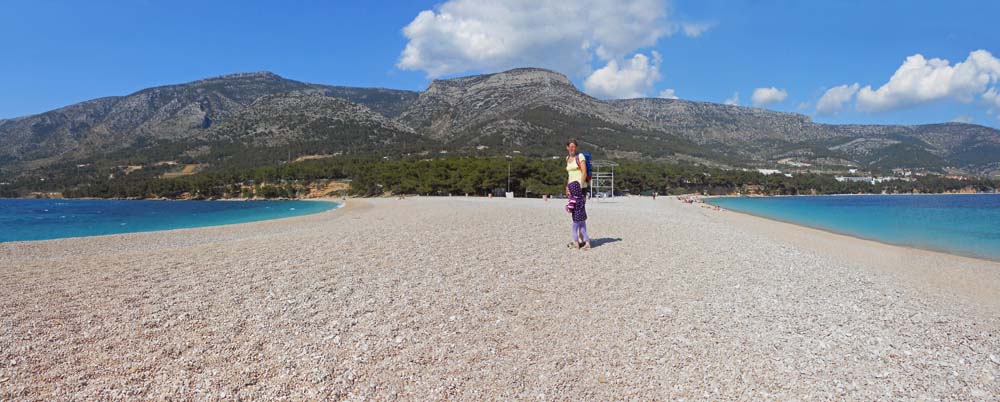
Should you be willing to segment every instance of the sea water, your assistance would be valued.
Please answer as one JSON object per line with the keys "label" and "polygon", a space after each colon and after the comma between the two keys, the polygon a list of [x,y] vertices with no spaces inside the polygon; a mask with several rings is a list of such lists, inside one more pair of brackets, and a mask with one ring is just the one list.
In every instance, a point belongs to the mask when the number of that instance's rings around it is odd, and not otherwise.
{"label": "sea water", "polygon": [[55,199],[0,199],[0,242],[63,238],[210,226],[248,222],[318,213],[339,207],[338,203],[318,201],[164,201],[142,200],[77,200]]}
{"label": "sea water", "polygon": [[709,199],[709,203],[732,210],[887,243],[948,252],[1000,261],[1000,194],[962,194],[958,195],[882,195],[818,196],[717,198]]}

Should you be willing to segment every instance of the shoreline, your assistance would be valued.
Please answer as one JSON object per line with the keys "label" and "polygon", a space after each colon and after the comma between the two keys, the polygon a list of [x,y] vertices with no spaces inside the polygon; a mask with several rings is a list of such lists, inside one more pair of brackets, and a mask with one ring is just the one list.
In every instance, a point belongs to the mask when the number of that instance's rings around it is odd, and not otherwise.
{"label": "shoreline", "polygon": [[704,195],[694,194],[704,199],[721,198],[769,198],[792,197],[832,197],[855,196],[931,196],[954,195],[1000,195],[1000,192],[957,192],[951,193],[945,192],[943,193],[848,193],[826,194],[798,194],[776,195]]}
{"label": "shoreline", "polygon": [[[965,299],[972,304],[987,306],[984,311],[1000,311],[1000,299],[996,298],[1000,291],[1000,261],[939,250],[890,243],[739,211],[722,208],[725,213],[720,219],[742,230],[751,232],[819,254],[825,257],[859,265],[875,268],[884,273],[890,274],[899,281],[921,289],[947,293],[953,296]],[[982,281],[982,276],[990,276],[991,280]]]}
{"label": "shoreline", "polygon": [[[984,195],[995,194],[1000,195],[1000,189],[995,192],[953,192],[931,193],[846,193],[824,194],[798,194],[776,195],[737,195],[733,194],[717,195],[703,195],[699,193],[689,193],[672,195],[666,193],[657,195],[661,197],[696,196],[704,199],[721,198],[765,198],[788,197],[822,197],[845,196],[911,196],[924,195],[928,196],[947,195]],[[154,198],[106,198],[84,197],[77,198],[57,197],[41,197],[23,196],[21,197],[0,197],[0,200],[7,199],[42,199],[83,200],[115,200],[156,201],[297,201],[318,200],[337,197],[293,198],[243,198],[239,197],[227,198],[168,198],[164,197]],[[406,197],[448,197],[446,196],[438,195],[401,194]],[[373,199],[386,198],[394,198],[400,195],[388,195],[390,196],[366,197],[360,197]],[[531,199],[542,199],[534,197],[517,197]],[[648,195],[631,195],[639,197],[648,197]],[[486,198],[486,196],[474,195],[474,197]]]}
{"label": "shoreline", "polygon": [[949,250],[930,247],[923,247],[915,245],[893,243],[873,238],[847,233],[825,228],[812,226],[788,220],[780,219],[732,209],[719,206],[718,207],[728,212],[730,212],[779,223],[820,231],[834,235],[847,237],[859,240],[877,243],[884,246],[896,247],[940,254],[994,263],[1000,263],[1000,258],[995,259],[985,256],[955,252]]}
{"label": "shoreline", "polygon": [[347,207],[347,200],[328,198],[314,198],[312,199],[290,200],[235,200],[231,199],[221,200],[174,200],[144,199],[140,200],[120,199],[47,199],[45,200],[94,201],[196,201],[249,202],[261,201],[276,202],[318,202],[334,204],[331,208],[303,214],[295,214],[270,218],[247,220],[243,221],[190,226],[183,226],[161,229],[151,229],[77,236],[22,240],[0,240],[0,244],[38,242],[71,239],[82,239],[98,237],[117,236],[138,233],[146,233],[167,232],[181,230],[222,227],[296,218],[336,211]]}
{"label": "shoreline", "polygon": [[[741,211],[710,203],[706,201],[703,203],[731,212],[766,220],[824,232],[835,235],[853,238],[855,239],[877,243],[884,246],[899,247],[914,250],[937,253],[957,257],[967,258],[1000,264],[1000,257],[995,257],[970,253],[964,253],[947,249],[921,245],[895,243],[871,237],[806,224],[790,220],[767,216],[745,211]],[[851,196],[849,195],[789,195],[785,196],[772,196],[775,197],[818,197]],[[728,198],[745,198],[742,196],[725,196]],[[922,194],[925,195],[946,195],[944,194]],[[991,193],[977,193],[980,194],[993,194]],[[958,194],[946,194],[949,195],[960,195]],[[748,198],[758,198],[756,197],[745,197]]]}

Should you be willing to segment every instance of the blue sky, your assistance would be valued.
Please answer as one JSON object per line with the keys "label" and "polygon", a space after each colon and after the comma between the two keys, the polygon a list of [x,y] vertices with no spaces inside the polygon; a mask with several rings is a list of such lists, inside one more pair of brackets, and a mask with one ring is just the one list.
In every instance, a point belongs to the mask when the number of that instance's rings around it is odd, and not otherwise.
{"label": "blue sky", "polygon": [[287,2],[99,1],[9,1],[2,6],[5,18],[0,30],[0,119],[33,114],[92,98],[127,94],[149,86],[177,83],[234,72],[268,70],[288,78],[315,83],[423,90],[433,77],[450,77],[527,66],[552,68],[568,75],[580,89],[598,97],[669,96],[720,103],[738,96],[738,104],[806,114],[821,122],[911,124],[964,120],[999,127],[1000,29],[995,29],[1000,2],[980,1],[921,2],[917,1],[862,2],[626,0],[619,1],[453,0],[447,1]]}

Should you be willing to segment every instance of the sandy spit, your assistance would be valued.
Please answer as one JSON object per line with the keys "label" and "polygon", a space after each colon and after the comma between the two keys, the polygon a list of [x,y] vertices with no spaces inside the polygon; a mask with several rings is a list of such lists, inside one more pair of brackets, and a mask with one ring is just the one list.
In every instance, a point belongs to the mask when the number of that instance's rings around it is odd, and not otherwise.
{"label": "sandy spit", "polygon": [[558,201],[457,198],[351,200],[346,208],[308,216],[228,226],[85,238],[0,244],[0,400],[165,399],[458,399],[933,400],[996,400],[1000,392],[999,263],[889,246],[661,198],[634,198],[588,203],[593,250],[568,250],[570,220]]}

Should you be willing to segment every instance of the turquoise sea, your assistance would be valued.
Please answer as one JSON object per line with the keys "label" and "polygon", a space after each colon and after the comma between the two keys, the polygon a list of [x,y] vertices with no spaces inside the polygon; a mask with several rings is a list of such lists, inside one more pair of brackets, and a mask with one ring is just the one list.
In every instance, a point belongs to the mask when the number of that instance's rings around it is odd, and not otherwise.
{"label": "turquoise sea", "polygon": [[76,200],[54,199],[0,199],[0,242],[50,239],[187,228],[249,222],[317,213],[339,207],[338,203],[317,201],[164,201],[142,200]]}
{"label": "turquoise sea", "polygon": [[1000,261],[1000,194],[975,194],[971,195],[870,195],[848,196],[807,196],[752,198],[711,198],[707,202],[727,209],[887,243],[935,250]]}

